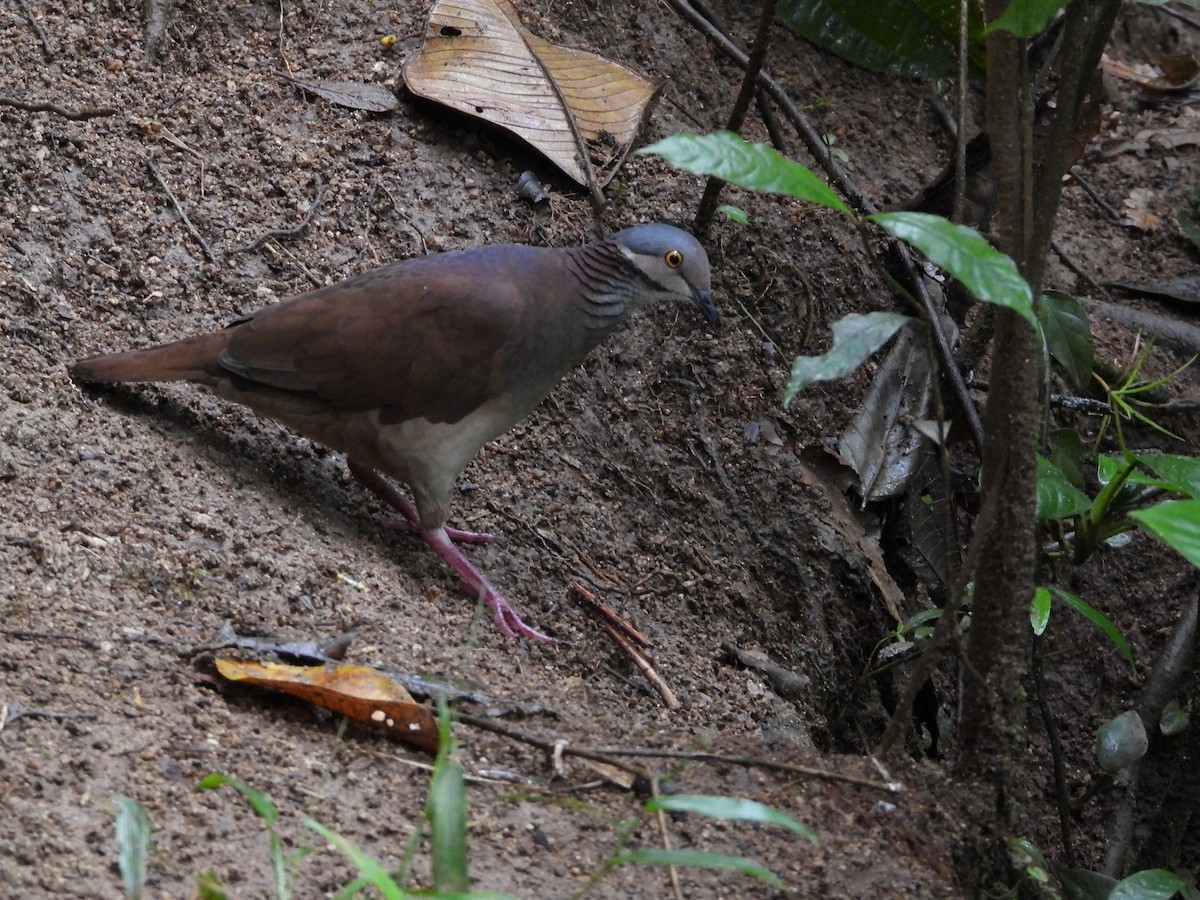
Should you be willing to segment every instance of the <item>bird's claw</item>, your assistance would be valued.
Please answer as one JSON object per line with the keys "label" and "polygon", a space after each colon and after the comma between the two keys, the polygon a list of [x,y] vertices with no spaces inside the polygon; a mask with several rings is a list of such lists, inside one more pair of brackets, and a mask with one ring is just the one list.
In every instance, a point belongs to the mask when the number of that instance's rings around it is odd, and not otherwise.
{"label": "bird's claw", "polygon": [[[481,544],[489,544],[497,541],[497,537],[491,533],[470,531],[446,527],[445,531],[448,538],[456,543]],[[412,534],[421,534],[421,529],[417,524],[405,518],[391,518],[383,520],[382,524],[385,528]]]}

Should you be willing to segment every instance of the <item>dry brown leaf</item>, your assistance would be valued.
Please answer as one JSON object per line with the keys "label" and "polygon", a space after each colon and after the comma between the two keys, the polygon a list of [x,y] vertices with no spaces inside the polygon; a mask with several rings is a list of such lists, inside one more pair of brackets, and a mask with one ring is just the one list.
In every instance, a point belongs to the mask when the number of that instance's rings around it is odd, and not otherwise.
{"label": "dry brown leaf", "polygon": [[888,571],[879,542],[877,530],[865,526],[843,490],[836,484],[840,474],[832,464],[819,455],[814,454],[805,459],[797,458],[794,463],[795,473],[803,484],[820,494],[824,502],[822,515],[818,519],[818,539],[826,549],[837,554],[852,565],[865,566],[868,575],[878,590],[888,613],[899,623],[905,621],[899,609],[904,600],[903,592]]}
{"label": "dry brown leaf", "polygon": [[304,90],[314,94],[331,103],[353,109],[375,112],[390,112],[398,108],[398,102],[394,94],[386,88],[376,84],[342,81],[306,80],[287,76],[291,83]]}
{"label": "dry brown leaf", "polygon": [[1127,64],[1106,55],[1102,56],[1102,68],[1111,75],[1132,82],[1149,94],[1174,94],[1189,91],[1200,81],[1200,65],[1195,56],[1188,54],[1174,56],[1151,54],[1151,63]]}
{"label": "dry brown leaf", "polygon": [[408,691],[385,675],[369,667],[350,665],[299,666],[224,658],[216,658],[216,669],[224,678],[279,690],[338,713],[360,723],[384,727],[402,741],[432,751],[438,750],[439,732],[432,710],[416,702]]}
{"label": "dry brown leaf", "polygon": [[1122,212],[1129,222],[1138,228],[1147,231],[1157,230],[1161,223],[1160,217],[1152,211],[1156,199],[1153,191],[1143,188],[1134,188],[1123,202]]}
{"label": "dry brown leaf", "polygon": [[500,126],[526,141],[581,185],[606,185],[612,178],[658,98],[663,84],[596,54],[555,45],[525,30],[509,0],[439,0],[431,10],[421,51],[403,66],[404,81],[413,93]]}

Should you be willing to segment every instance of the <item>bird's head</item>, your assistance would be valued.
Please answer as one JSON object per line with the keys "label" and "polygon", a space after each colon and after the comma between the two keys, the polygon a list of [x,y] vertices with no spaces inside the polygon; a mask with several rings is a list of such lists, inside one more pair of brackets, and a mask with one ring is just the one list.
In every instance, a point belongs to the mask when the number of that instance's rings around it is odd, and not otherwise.
{"label": "bird's head", "polygon": [[712,300],[710,263],[703,247],[692,235],[675,227],[663,224],[645,224],[620,231],[611,238],[621,253],[641,274],[651,287],[649,299],[668,298],[689,300],[700,309],[711,326],[717,326],[719,314]]}

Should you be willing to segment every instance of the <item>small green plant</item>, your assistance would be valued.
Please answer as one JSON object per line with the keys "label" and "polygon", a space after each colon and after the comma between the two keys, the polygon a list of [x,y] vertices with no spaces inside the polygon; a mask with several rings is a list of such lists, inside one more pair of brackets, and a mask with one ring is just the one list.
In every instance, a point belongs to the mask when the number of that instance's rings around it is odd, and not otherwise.
{"label": "small green plant", "polygon": [[[284,854],[282,841],[276,827],[279,817],[278,809],[265,794],[237,779],[221,773],[211,773],[195,785],[196,791],[215,790],[227,785],[238,792],[264,824],[268,833],[275,894],[278,900],[288,900],[291,895],[291,877],[300,861],[313,850],[309,847],[301,847],[291,854]],[[206,873],[211,890],[220,886],[212,883],[215,877],[212,873]]]}
{"label": "small green plant", "polygon": [[[843,214],[855,226],[878,269],[920,317],[924,315],[919,304],[884,269],[873,254],[869,224],[873,224],[910,245],[953,276],[982,301],[1010,308],[1040,332],[1031,291],[1011,258],[992,247],[979,232],[937,216],[916,212],[887,212],[859,218],[817,174],[763,144],[751,144],[729,131],[703,135],[679,133],[635,152],[658,155],[688,172],[716,177],[749,190],[786,195]],[[784,396],[785,405],[813,381],[833,380],[851,374],[912,318],[887,311],[845,316],[833,325],[833,346],[824,356],[795,358]]]}
{"label": "small green plant", "polygon": [[[432,887],[415,891],[403,887],[422,833],[413,834],[399,867],[389,870],[347,838],[312,817],[304,817],[304,825],[353,863],[359,874],[336,894],[337,900],[350,900],[371,887],[386,900],[403,900],[417,896],[461,900],[504,900],[505,895],[470,890],[468,864],[468,801],[465,775],[458,759],[451,714],[444,701],[439,704],[440,747],[431,778],[425,813],[431,850]],[[820,842],[814,830],[771,806],[737,798],[697,795],[676,795],[649,799],[636,816],[619,830],[618,851],[605,862],[580,893],[587,893],[606,873],[618,866],[636,863],[732,869],[755,877],[777,888],[784,887],[779,878],[755,860],[697,850],[622,849],[646,817],[658,812],[693,813],[721,819],[755,822],[785,828],[813,842]],[[238,792],[264,824],[268,833],[275,895],[279,900],[289,900],[294,889],[298,864],[315,849],[305,846],[287,855],[279,834],[280,812],[267,795],[230,776],[215,772],[197,782],[196,791],[230,787]],[[145,881],[151,831],[150,821],[140,803],[117,794],[115,818],[119,863],[127,899],[141,898]],[[216,873],[206,870],[196,874],[197,894],[203,900],[225,900],[227,895]]]}
{"label": "small green plant", "polygon": [[1148,416],[1145,411],[1157,404],[1152,400],[1145,399],[1155,395],[1167,384],[1179,376],[1195,361],[1193,357],[1169,374],[1149,381],[1138,381],[1141,370],[1149,355],[1149,346],[1138,354],[1128,372],[1123,373],[1115,384],[1110,384],[1098,373],[1094,373],[1095,380],[1102,386],[1114,414],[1106,422],[1111,421],[1118,432],[1118,441],[1121,447],[1127,446],[1122,430],[1122,422],[1133,419],[1156,430],[1165,436],[1175,440],[1182,440]]}
{"label": "small green plant", "polygon": [[[1190,900],[1200,900],[1200,893],[1194,884],[1166,869],[1146,869],[1131,874],[1120,880],[1086,869],[1065,867],[1048,860],[1036,845],[1024,838],[1011,840],[1011,849],[1015,860],[1024,870],[1031,881],[1048,889],[1051,876],[1057,880],[1068,897],[1104,897],[1110,900],[1169,900],[1177,896]],[[1048,896],[1062,896],[1052,891],[1046,891]]]}
{"label": "small green plant", "polygon": [[118,853],[118,864],[126,897],[130,900],[140,900],[144,891],[151,840],[151,824],[143,806],[132,798],[117,793],[114,798],[116,810],[114,815]]}
{"label": "small green plant", "polygon": [[610,871],[619,866],[635,863],[735,870],[758,879],[780,890],[786,889],[784,883],[771,871],[755,860],[740,856],[734,856],[693,849],[638,848],[629,850],[622,849],[646,818],[656,812],[692,813],[725,820],[752,822],[784,828],[817,844],[821,840],[813,829],[774,807],[749,800],[720,796],[678,794],[669,796],[655,796],[646,801],[638,815],[622,825],[618,838],[618,849],[591,878],[579,895],[584,896]]}

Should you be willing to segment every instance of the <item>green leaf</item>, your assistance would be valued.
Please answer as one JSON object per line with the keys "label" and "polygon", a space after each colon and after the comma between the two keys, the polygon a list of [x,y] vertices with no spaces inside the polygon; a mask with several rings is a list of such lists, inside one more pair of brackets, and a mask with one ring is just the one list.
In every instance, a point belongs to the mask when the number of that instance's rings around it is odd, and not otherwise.
{"label": "green leaf", "polygon": [[747,224],[749,220],[748,214],[742,209],[738,207],[726,204],[722,204],[717,207],[717,211],[723,214],[730,219],[740,224]]}
{"label": "green leaf", "polygon": [[1166,869],[1151,869],[1134,873],[1119,882],[1108,896],[1108,900],[1168,900],[1188,887],[1188,883]]}
{"label": "green leaf", "polygon": [[288,882],[288,864],[283,852],[282,842],[274,826],[278,819],[278,811],[267,795],[251,787],[241,780],[219,773],[212,773],[201,780],[195,787],[196,791],[217,789],[227,785],[235,789],[266,824],[269,839],[271,860],[277,897],[285,900],[292,894]]}
{"label": "green leaf", "polygon": [[1176,699],[1172,699],[1164,707],[1160,716],[1159,729],[1164,736],[1172,736],[1183,732],[1190,722],[1190,710],[1184,706]]}
{"label": "green leaf", "polygon": [[1073,485],[1063,473],[1049,460],[1037,453],[1036,490],[1036,514],[1038,519],[1045,520],[1061,519],[1079,514],[1091,508],[1092,502],[1089,497]]}
{"label": "green leaf", "polygon": [[645,808],[650,811],[692,812],[720,819],[749,821],[779,826],[801,835],[817,844],[821,840],[813,829],[774,807],[754,801],[732,797],[720,796],[679,794],[653,797],[645,803]]}
{"label": "green leaf", "polygon": [[136,800],[117,793],[113,798],[116,805],[115,822],[118,862],[126,897],[130,900],[140,900],[145,886],[148,856],[151,842],[151,824],[143,806]]}
{"label": "green leaf", "polygon": [[1131,670],[1131,674],[1136,675],[1136,664],[1131,650],[1128,643],[1118,627],[1106,616],[1074,594],[1057,587],[1049,588],[1056,597],[1064,602],[1103,632],[1118,649],[1126,660]]}
{"label": "green leaf", "polygon": [[802,390],[812,382],[837,379],[852,373],[872,354],[891,338],[901,327],[915,320],[901,314],[882,312],[850,314],[832,324],[833,345],[825,355],[814,357],[799,356],[793,361],[791,375],[783,400],[785,406]]}
{"label": "green leaf", "polygon": [[448,705],[443,696],[439,701],[439,722],[440,738],[439,749],[430,783],[425,816],[430,822],[430,838],[433,886],[438,892],[464,892],[469,888],[467,826],[467,797],[464,771],[455,758],[457,744],[451,729],[451,717]]}
{"label": "green leaf", "polygon": [[1165,502],[1140,510],[1131,511],[1130,515],[1141,527],[1178,552],[1194,566],[1200,568],[1200,499],[1189,499]]}
{"label": "green leaf", "polygon": [[278,818],[277,809],[265,794],[256,790],[240,780],[221,773],[211,773],[196,784],[194,791],[212,790],[227,785],[232,787],[239,792],[259,817],[269,824],[274,824]]}
{"label": "green leaf", "polygon": [[1039,34],[1045,29],[1059,9],[1066,5],[1069,0],[1012,0],[1002,15],[988,26],[985,33],[997,30],[1005,30],[1019,37],[1029,37]]}
{"label": "green leaf", "polygon": [[386,869],[354,843],[327,826],[311,818],[305,818],[305,825],[333,846],[355,866],[363,877],[378,890],[385,900],[404,900],[408,895],[391,877]]}
{"label": "green leaf", "polygon": [[1185,494],[1192,498],[1200,498],[1200,458],[1151,451],[1138,454],[1138,459],[1167,483],[1162,486],[1179,493]]}
{"label": "green leaf", "polygon": [[991,246],[979,232],[971,228],[953,223],[942,217],[920,212],[892,212],[876,214],[868,217],[894,236],[911,244],[935,264],[950,273],[981,300],[1008,308],[1020,315],[1037,331],[1039,324],[1033,310],[1031,290],[1012,259]]}
{"label": "green leaf", "polygon": [[[777,14],[778,19],[811,42],[854,64],[869,69],[896,75],[925,78],[953,77],[957,74],[958,0],[781,0]],[[982,23],[975,3],[969,5],[970,58],[977,68],[983,69]]]}
{"label": "green leaf", "polygon": [[647,848],[629,851],[617,855],[612,861],[616,864],[639,863],[680,866],[729,869],[753,876],[777,889],[784,889],[784,883],[770,871],[757,862],[747,858],[687,849],[675,849],[671,850]]}
{"label": "green leaf", "polygon": [[694,174],[715,176],[737,186],[756,191],[786,195],[849,214],[849,209],[842,199],[811,170],[783,156],[766,144],[750,144],[733,132],[720,131],[704,136],[684,132],[669,137],[636,151],[635,155],[656,154],[677,167]]}
{"label": "green leaf", "polygon": [[1045,291],[1038,305],[1038,315],[1049,350],[1053,358],[1064,368],[1077,389],[1083,389],[1091,380],[1094,357],[1093,339],[1087,314],[1078,300],[1067,294],[1056,291]]}
{"label": "green leaf", "polygon": [[1035,635],[1041,636],[1047,627],[1052,607],[1052,596],[1049,589],[1039,585],[1035,590],[1033,600],[1031,604],[1030,617],[1031,625]]}
{"label": "green leaf", "polygon": [[228,900],[228,896],[224,890],[221,882],[218,876],[210,870],[202,870],[195,875],[198,900]]}
{"label": "green leaf", "polygon": [[1178,216],[1178,223],[1183,234],[1200,250],[1200,223],[1185,214],[1181,212]]}
{"label": "green leaf", "polygon": [[1126,483],[1161,486],[1166,486],[1165,484],[1148,473],[1143,472],[1135,468],[1127,472],[1130,467],[1131,463],[1136,463],[1137,457],[1132,454],[1118,453],[1111,454],[1100,454],[1097,458],[1097,475],[1099,482],[1102,486],[1108,486],[1115,478],[1124,477]]}
{"label": "green leaf", "polygon": [[1084,472],[1083,468],[1084,446],[1078,431],[1070,428],[1052,430],[1048,436],[1048,445],[1049,459],[1062,473],[1072,485],[1082,488],[1084,484]]}

